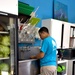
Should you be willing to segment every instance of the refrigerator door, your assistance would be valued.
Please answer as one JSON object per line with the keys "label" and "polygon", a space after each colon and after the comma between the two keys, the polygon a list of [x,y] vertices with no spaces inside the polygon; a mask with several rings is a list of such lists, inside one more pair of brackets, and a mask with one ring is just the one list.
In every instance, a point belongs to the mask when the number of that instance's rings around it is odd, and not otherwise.
{"label": "refrigerator door", "polygon": [[[1,46],[0,51],[0,66],[2,66],[2,68],[0,70],[1,70],[0,73],[1,75],[5,74],[3,75],[18,75],[18,60],[17,62],[18,58],[18,52],[17,54],[18,49],[18,45],[17,47],[18,43],[18,39],[17,35],[18,37],[17,32],[18,28],[17,24],[18,26],[17,21],[17,16],[15,15],[10,14],[2,12],[0,12],[0,27],[1,27],[4,29],[0,31],[0,37],[1,35],[0,40],[0,48]],[[2,53],[1,51],[2,49]]]}

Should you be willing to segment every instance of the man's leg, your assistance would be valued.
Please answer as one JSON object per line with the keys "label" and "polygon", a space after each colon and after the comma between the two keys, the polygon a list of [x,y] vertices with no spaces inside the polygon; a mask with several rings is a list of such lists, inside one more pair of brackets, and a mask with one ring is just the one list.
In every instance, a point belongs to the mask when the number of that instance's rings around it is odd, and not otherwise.
{"label": "man's leg", "polygon": [[55,66],[43,66],[45,67],[41,67],[40,71],[41,69],[40,73],[41,71],[41,75],[57,75],[56,68]]}

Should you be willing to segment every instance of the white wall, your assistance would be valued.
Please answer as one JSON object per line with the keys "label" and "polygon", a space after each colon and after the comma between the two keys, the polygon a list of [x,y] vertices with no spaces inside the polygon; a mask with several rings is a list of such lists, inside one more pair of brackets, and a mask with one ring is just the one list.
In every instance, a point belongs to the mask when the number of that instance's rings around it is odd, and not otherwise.
{"label": "white wall", "polygon": [[18,0],[0,0],[0,11],[1,11],[13,14],[18,15]]}

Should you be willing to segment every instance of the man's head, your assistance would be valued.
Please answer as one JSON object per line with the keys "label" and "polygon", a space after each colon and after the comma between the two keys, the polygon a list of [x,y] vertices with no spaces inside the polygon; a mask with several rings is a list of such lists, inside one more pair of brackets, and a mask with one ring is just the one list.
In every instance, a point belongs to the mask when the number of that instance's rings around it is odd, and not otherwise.
{"label": "man's head", "polygon": [[47,37],[49,36],[49,32],[47,28],[46,27],[42,27],[41,29],[40,27],[39,33],[40,37],[42,40]]}

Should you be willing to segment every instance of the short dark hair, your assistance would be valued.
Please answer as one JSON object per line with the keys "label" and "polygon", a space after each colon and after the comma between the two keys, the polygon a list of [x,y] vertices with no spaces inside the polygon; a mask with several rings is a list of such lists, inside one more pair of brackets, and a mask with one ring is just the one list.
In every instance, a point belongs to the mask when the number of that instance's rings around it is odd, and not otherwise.
{"label": "short dark hair", "polygon": [[49,33],[49,32],[48,28],[44,27],[41,27],[39,31],[37,32],[42,33],[44,31],[45,32]]}

